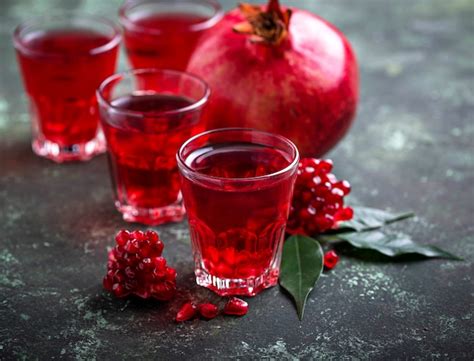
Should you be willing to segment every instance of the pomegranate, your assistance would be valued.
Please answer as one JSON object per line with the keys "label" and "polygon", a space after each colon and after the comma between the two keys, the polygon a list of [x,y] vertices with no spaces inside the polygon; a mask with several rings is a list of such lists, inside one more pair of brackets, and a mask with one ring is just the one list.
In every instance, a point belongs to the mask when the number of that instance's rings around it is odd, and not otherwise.
{"label": "pomegranate", "polygon": [[304,157],[319,157],[328,151],[342,138],[349,128],[355,115],[358,98],[358,72],[356,58],[348,41],[341,32],[325,20],[307,11],[293,8],[281,9],[278,0],[270,0],[267,7],[244,4],[226,14],[222,20],[202,38],[188,65],[188,71],[200,76],[210,84],[213,93],[204,116],[209,129],[234,126],[255,128],[281,134],[293,140]]}

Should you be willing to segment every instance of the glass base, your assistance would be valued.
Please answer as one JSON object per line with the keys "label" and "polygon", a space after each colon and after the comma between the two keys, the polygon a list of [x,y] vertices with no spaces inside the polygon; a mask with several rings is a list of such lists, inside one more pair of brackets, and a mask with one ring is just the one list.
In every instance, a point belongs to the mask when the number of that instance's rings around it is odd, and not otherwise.
{"label": "glass base", "polygon": [[186,213],[185,209],[181,201],[168,206],[156,208],[141,208],[122,204],[118,201],[115,202],[116,207],[122,214],[124,220],[128,222],[139,223],[151,226],[155,226],[172,222],[179,222],[183,220]]}
{"label": "glass base", "polygon": [[226,279],[213,276],[206,271],[200,268],[195,270],[196,280],[197,284],[207,288],[222,296],[232,296],[236,295],[245,296],[254,296],[263,290],[270,287],[275,286],[278,282],[279,272],[279,268],[272,268],[266,271],[265,273],[258,277],[254,277],[246,279]]}
{"label": "glass base", "polygon": [[41,138],[34,139],[32,143],[32,150],[39,156],[47,158],[55,162],[60,163],[72,161],[88,161],[96,155],[106,152],[106,142],[101,132],[94,139],[87,142],[65,146],[60,145],[57,143]]}

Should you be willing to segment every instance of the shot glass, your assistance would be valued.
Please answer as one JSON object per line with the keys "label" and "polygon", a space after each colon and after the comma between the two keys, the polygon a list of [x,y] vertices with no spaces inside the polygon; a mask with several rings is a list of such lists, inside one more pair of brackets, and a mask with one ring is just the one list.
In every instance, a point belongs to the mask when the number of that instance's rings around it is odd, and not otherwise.
{"label": "shot glass", "polygon": [[124,40],[129,60],[133,68],[149,68],[153,67],[180,70],[185,70],[192,53],[199,39],[205,31],[214,26],[223,16],[222,8],[216,0],[132,0],[125,2],[119,11],[120,21],[124,29]]}
{"label": "shot glass", "polygon": [[253,296],[263,289],[275,285],[278,279],[284,233],[289,211],[299,158],[298,150],[291,141],[281,136],[250,129],[226,128],[205,132],[192,138],[182,145],[177,154],[177,159],[182,181],[181,187],[188,217],[195,267],[196,282],[200,285],[206,287],[221,295],[244,295]]}
{"label": "shot glass", "polygon": [[210,94],[207,84],[199,78],[187,73],[169,70],[147,69],[139,69],[116,74],[108,78],[102,83],[97,92],[102,124],[107,142],[109,165],[116,196],[116,206],[126,221],[153,225],[182,220],[185,213],[180,192],[180,181],[175,155],[181,144],[190,137],[202,131],[204,127],[201,117],[201,111],[206,103]]}
{"label": "shot glass", "polygon": [[117,52],[121,38],[120,29],[113,22],[100,17],[70,12],[37,18],[25,22],[18,26],[14,32],[13,39],[25,88],[29,98],[32,124],[32,147],[35,153],[58,162],[77,160],[87,160],[97,154],[105,151],[105,142],[99,126],[99,119],[95,91],[103,80],[115,72]]}

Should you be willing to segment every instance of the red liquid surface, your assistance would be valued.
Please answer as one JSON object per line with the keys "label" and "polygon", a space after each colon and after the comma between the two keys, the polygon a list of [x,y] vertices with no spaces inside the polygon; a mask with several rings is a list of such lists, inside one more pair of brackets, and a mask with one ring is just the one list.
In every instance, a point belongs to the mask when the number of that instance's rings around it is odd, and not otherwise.
{"label": "red liquid surface", "polygon": [[34,32],[28,35],[22,40],[23,48],[17,52],[27,93],[30,97],[34,125],[39,136],[63,146],[68,146],[86,142],[94,138],[97,132],[99,121],[95,92],[102,80],[114,73],[118,46],[95,54],[91,51],[108,43],[112,39],[99,33],[84,29],[74,30],[57,30],[45,32]]}
{"label": "red liquid surface", "polygon": [[[260,276],[270,270],[278,275],[279,259],[292,191],[294,175],[278,180],[250,181],[243,187],[227,182],[222,186],[209,186],[194,182],[183,176],[182,189],[189,220],[194,251],[197,256],[197,267],[202,267],[209,275],[225,279],[246,279]],[[199,149],[188,156],[187,163],[191,168],[208,175],[229,178],[245,178],[265,175],[279,171],[289,165],[291,160],[279,150],[245,143],[229,145],[223,144],[219,146]]]}
{"label": "red liquid surface", "polygon": [[132,23],[137,27],[140,27],[140,32],[135,29],[125,29],[124,38],[128,56],[133,68],[154,68],[185,70],[190,57],[197,43],[203,32],[202,30],[191,30],[190,26],[203,22],[208,19],[203,17],[190,14],[151,14],[135,18]]}
{"label": "red liquid surface", "polygon": [[[115,113],[102,113],[102,122],[108,145],[108,151],[112,176],[116,189],[117,198],[121,205],[144,209],[150,209],[164,207],[175,203],[178,199],[180,184],[175,155],[180,145],[191,136],[203,130],[200,121],[199,111],[184,113],[177,115],[159,115],[165,111],[175,110],[193,104],[190,100],[184,97],[169,95],[151,94],[126,96],[115,99],[112,103],[114,107],[143,113],[143,119],[127,115]],[[148,223],[145,218],[141,222]]]}

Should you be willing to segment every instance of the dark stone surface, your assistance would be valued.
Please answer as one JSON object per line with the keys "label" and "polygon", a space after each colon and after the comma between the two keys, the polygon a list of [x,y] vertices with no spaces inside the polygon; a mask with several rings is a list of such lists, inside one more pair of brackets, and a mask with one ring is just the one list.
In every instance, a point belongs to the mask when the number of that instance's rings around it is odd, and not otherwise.
{"label": "dark stone surface", "polygon": [[[171,321],[181,301],[162,304],[153,302],[117,301],[101,290],[101,279],[104,273],[107,248],[112,245],[114,232],[126,225],[113,207],[105,156],[83,164],[57,165],[34,156],[29,145],[30,135],[26,101],[20,82],[10,39],[11,28],[22,18],[61,7],[115,14],[118,1],[2,0],[0,4],[0,250],[0,359],[188,359],[259,358],[294,359],[473,359],[472,311],[472,275],[474,200],[473,117],[474,95],[474,3],[469,0],[377,1],[291,1],[294,5],[308,8],[333,22],[349,36],[359,57],[361,73],[361,103],[357,121],[350,134],[329,156],[335,160],[337,176],[351,180],[354,188],[352,202],[397,210],[414,209],[419,217],[397,227],[412,234],[416,240],[441,246],[466,258],[463,263],[440,260],[389,263],[372,255],[345,250],[340,264],[334,271],[323,276],[309,299],[304,322],[299,322],[291,302],[275,287],[250,300],[250,313],[242,319],[221,318],[208,322],[198,320],[177,326]],[[178,299],[186,299],[187,293],[218,299],[208,291],[194,286],[190,250],[186,224],[158,227],[166,246],[166,255],[179,272],[180,294]],[[123,56],[119,67],[126,66]]]}

